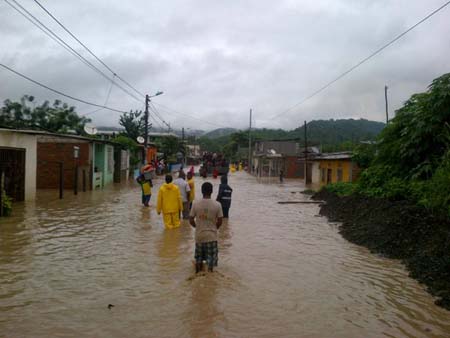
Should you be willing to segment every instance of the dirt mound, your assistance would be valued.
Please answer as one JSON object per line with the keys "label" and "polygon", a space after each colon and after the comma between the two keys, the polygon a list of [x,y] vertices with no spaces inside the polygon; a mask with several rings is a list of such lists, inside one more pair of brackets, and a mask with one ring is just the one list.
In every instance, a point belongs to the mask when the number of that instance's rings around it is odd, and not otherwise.
{"label": "dirt mound", "polygon": [[332,193],[323,190],[313,196],[314,200],[322,200],[326,202],[321,208],[320,214],[326,216],[332,221],[343,222],[339,232],[349,241],[369,248],[372,252],[384,255],[391,258],[401,259],[410,271],[410,276],[427,285],[429,292],[439,299],[435,303],[450,310],[450,221],[433,216],[424,209],[406,201],[393,201],[371,198],[357,194],[346,197],[340,197]]}

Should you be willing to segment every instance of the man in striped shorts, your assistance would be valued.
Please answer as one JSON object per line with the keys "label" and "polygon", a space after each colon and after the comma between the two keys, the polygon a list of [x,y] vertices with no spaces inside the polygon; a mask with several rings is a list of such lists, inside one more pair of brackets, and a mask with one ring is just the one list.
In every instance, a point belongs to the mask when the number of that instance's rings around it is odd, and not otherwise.
{"label": "man in striped shorts", "polygon": [[196,272],[197,273],[203,270],[203,261],[206,261],[208,265],[208,271],[213,272],[214,266],[217,266],[218,260],[218,252],[217,235],[219,227],[222,225],[222,220],[223,216],[221,204],[211,199],[213,188],[212,184],[208,182],[204,182],[201,188],[203,199],[194,201],[190,214],[190,223],[195,229],[195,250]]}

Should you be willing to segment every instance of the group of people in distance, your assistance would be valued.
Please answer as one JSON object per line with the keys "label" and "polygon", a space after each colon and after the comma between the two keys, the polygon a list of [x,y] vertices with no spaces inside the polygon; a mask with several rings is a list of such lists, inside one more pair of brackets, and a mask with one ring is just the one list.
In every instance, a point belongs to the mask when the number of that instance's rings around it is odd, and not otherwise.
{"label": "group of people in distance", "polygon": [[[226,175],[222,175],[216,200],[212,200],[213,186],[210,182],[204,182],[201,187],[202,199],[195,200],[195,185],[193,167],[187,174],[182,170],[179,171],[178,176],[174,181],[171,174],[165,175],[165,182],[160,188],[158,194],[156,210],[159,216],[162,212],[164,224],[166,229],[173,229],[179,227],[181,223],[180,218],[188,219],[191,226],[195,228],[195,251],[196,273],[203,271],[203,262],[207,261],[208,271],[212,272],[218,261],[218,247],[217,240],[218,236],[217,232],[222,224],[222,218],[228,218],[231,204],[232,189],[228,184],[228,180]],[[150,200],[152,183],[151,179],[142,173],[137,180],[141,185],[142,189],[142,199],[144,206],[148,206]]]}

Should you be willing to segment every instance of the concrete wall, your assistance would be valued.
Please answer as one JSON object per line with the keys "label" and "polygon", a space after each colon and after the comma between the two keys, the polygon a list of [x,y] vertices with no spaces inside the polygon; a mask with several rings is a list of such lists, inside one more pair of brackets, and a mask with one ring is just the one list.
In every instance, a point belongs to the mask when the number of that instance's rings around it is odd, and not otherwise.
{"label": "concrete wall", "polygon": [[311,171],[312,169],[312,176],[311,183],[314,184],[320,184],[321,176],[320,167],[319,162],[315,161],[312,163]]}
{"label": "concrete wall", "polygon": [[0,131],[0,146],[3,147],[25,149],[25,200],[31,200],[35,199],[36,193],[36,174],[37,152],[37,139],[36,135],[26,134],[19,133],[11,131]]}

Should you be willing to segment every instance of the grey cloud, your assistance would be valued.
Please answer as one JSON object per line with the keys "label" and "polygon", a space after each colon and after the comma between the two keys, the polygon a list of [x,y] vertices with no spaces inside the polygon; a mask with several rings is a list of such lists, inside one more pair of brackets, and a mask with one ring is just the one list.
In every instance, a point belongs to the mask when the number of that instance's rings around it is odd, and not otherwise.
{"label": "grey cloud", "polygon": [[[448,19],[450,8],[444,10],[366,64],[313,99],[275,119],[271,117],[289,108],[440,5],[441,1],[370,1],[342,0],[302,1],[286,0],[276,2],[265,0],[215,2],[211,1],[189,1],[153,2],[143,1],[125,2],[101,0],[93,2],[82,0],[75,4],[64,2],[42,2],[64,23],[116,71],[141,91],[150,94],[162,89],[166,93],[154,100],[182,112],[213,123],[243,128],[248,124],[248,110],[253,107],[257,126],[292,128],[302,123],[304,119],[356,117],[384,120],[383,86],[388,83],[392,110],[399,107],[412,93],[424,90],[433,78],[448,71],[450,25]],[[0,6],[0,60],[47,84],[76,96],[103,104],[110,84],[87,68],[8,7],[3,2]],[[43,100],[56,97],[0,70],[0,98],[17,98],[26,93],[33,94]],[[162,110],[163,117],[177,127],[191,127],[213,129],[213,125]],[[141,109],[143,102],[137,102],[114,87],[108,105],[123,109]],[[117,114],[104,110],[91,115],[97,124],[117,125]],[[21,0],[23,4],[57,31],[62,31],[34,5]],[[77,103],[79,112],[96,110]],[[77,50],[88,56],[78,45]],[[74,42],[61,32],[67,41]]]}

